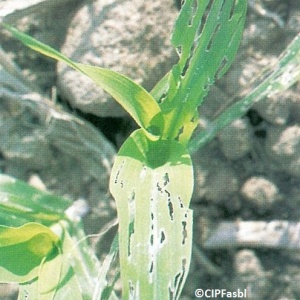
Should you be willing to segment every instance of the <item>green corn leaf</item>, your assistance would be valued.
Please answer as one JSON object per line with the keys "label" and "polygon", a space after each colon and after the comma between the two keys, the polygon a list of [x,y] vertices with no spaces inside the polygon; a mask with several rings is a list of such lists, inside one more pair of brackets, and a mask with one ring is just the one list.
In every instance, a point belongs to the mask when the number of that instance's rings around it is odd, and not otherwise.
{"label": "green corn leaf", "polygon": [[170,74],[170,72],[168,72],[153,88],[150,93],[151,93],[152,97],[158,102],[160,102],[162,97],[168,92],[168,82]]}
{"label": "green corn leaf", "polygon": [[[86,263],[82,258],[82,250],[79,243],[70,236],[67,230],[69,226],[65,220],[52,226],[51,228],[59,237],[59,250],[56,256],[52,255],[51,259],[43,259],[38,267],[34,269],[36,277],[34,281],[29,281],[27,280],[20,285],[19,294],[19,299],[56,300],[66,299],[79,300],[91,300],[96,286],[96,282],[97,274],[93,268],[85,269]],[[94,262],[98,273],[99,271],[98,262]],[[40,247],[38,243],[36,247]]]}
{"label": "green corn leaf", "polygon": [[55,223],[60,220],[65,218],[64,211],[70,206],[71,202],[70,200],[39,190],[21,181],[6,175],[0,174],[0,225],[15,226],[20,226],[28,222],[39,222],[45,225],[49,225]]}
{"label": "green corn leaf", "polygon": [[57,232],[61,238],[61,253],[53,259],[42,264],[39,270],[39,277],[37,283],[37,290],[34,291],[34,295],[38,295],[38,300],[46,300],[51,299],[55,300],[66,299],[78,300],[91,299],[91,295],[94,289],[94,283],[92,285],[89,277],[81,278],[84,277],[82,272],[78,270],[78,264],[79,254],[77,251],[77,247],[66,229],[66,225],[62,222],[53,226],[53,230]]}
{"label": "green corn leaf", "polygon": [[300,32],[283,52],[280,56],[275,66],[271,66],[265,69],[260,76],[258,76],[253,84],[254,87],[251,92],[235,103],[226,109],[214,120],[210,122],[207,122],[207,126],[196,136],[189,142],[189,149],[191,152],[195,152],[201,147],[205,145],[215,137],[217,133],[234,120],[245,115],[252,105],[257,102],[264,99],[266,97],[272,96],[289,88],[296,82],[300,80]]}
{"label": "green corn leaf", "polygon": [[143,88],[128,78],[113,71],[98,67],[86,65],[74,62],[52,48],[40,42],[12,27],[2,23],[2,25],[14,35],[18,39],[26,45],[34,50],[57,60],[65,63],[74,69],[84,74],[90,78],[99,86],[115,98],[116,101],[131,115],[138,125],[151,134],[158,135],[162,132],[164,120],[159,106],[152,96]]}
{"label": "green corn leaf", "polygon": [[[220,78],[227,70],[231,64],[237,51],[242,34],[246,11],[247,1],[235,0],[204,0],[200,1],[186,0],[183,5],[181,12],[175,24],[174,31],[172,38],[172,43],[177,50],[180,58],[178,63],[173,68],[169,76],[169,85],[167,95],[159,100],[161,108],[165,116],[165,125],[164,138],[176,138],[180,140],[180,133],[183,129],[186,123],[193,121],[195,111],[200,104],[207,93],[210,85],[214,83],[215,78]],[[157,87],[154,92],[160,91]],[[207,8],[209,10],[206,15]]]}
{"label": "green corn leaf", "polygon": [[119,272],[114,276],[113,280],[108,281],[109,272],[111,268],[117,257],[119,247],[118,246],[118,235],[117,233],[112,243],[110,248],[110,252],[106,255],[104,260],[101,266],[101,271],[97,279],[97,283],[94,292],[92,300],[99,300],[97,299],[105,300],[109,300],[118,299],[113,290],[114,285],[117,280],[119,277]]}
{"label": "green corn leaf", "polygon": [[0,282],[18,282],[20,283],[30,281],[38,276],[39,268],[40,265],[45,258],[49,259],[55,257],[59,251],[59,239],[49,228],[37,223],[28,223],[18,228],[5,226],[0,226]]}
{"label": "green corn leaf", "polygon": [[110,189],[116,201],[119,221],[119,244],[121,271],[123,286],[123,292],[122,299],[178,299],[189,269],[192,239],[192,211],[188,209],[193,189],[193,171],[190,156],[179,142],[168,140],[150,140],[142,130],[137,130],[128,138],[121,148],[115,162],[112,172],[110,183]]}
{"label": "green corn leaf", "polygon": [[64,273],[63,264],[66,257],[59,255],[52,260],[44,263],[41,267],[39,271],[39,276],[36,280],[24,283],[19,286],[19,291],[18,300],[30,299],[31,300],[59,300],[63,299],[82,300],[88,300],[92,298],[83,296],[79,285],[73,271],[69,265],[68,267],[69,272],[67,276],[63,277]]}
{"label": "green corn leaf", "polygon": [[17,300],[22,300],[26,299],[35,300],[39,300],[38,297],[38,288],[37,279],[29,282],[19,284],[19,289],[18,296]]}
{"label": "green corn leaf", "polygon": [[36,280],[37,285],[37,289],[34,294],[37,295],[39,300],[44,300],[55,299],[55,295],[59,289],[59,284],[61,279],[62,271],[63,259],[63,255],[59,254],[54,259],[47,261],[43,261],[39,269],[39,276],[37,282]]}
{"label": "green corn leaf", "polygon": [[[83,300],[91,299],[91,294],[94,288],[89,286],[89,281],[80,282],[84,287],[82,290],[77,275],[74,270],[74,265],[72,265],[72,260],[74,256],[73,250],[74,244],[70,236],[61,223],[52,226],[53,230],[59,234],[60,238],[60,251],[56,256],[49,260],[43,260],[38,269],[38,277],[33,281],[27,281],[21,284],[19,290],[19,295],[18,300],[24,299],[43,300],[58,300],[62,299]],[[86,289],[91,288],[89,295],[86,294]]]}

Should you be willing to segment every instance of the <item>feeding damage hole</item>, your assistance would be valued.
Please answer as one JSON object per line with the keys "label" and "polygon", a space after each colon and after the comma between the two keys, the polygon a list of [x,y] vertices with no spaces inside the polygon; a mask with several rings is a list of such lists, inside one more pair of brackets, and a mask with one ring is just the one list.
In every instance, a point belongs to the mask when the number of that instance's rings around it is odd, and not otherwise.
{"label": "feeding damage hole", "polygon": [[128,256],[132,255],[131,254],[131,243],[132,235],[134,234],[135,230],[134,225],[135,227],[135,190],[132,190],[131,196],[129,197],[128,202],[129,213],[130,221],[128,228]]}
{"label": "feeding damage hole", "polygon": [[174,212],[173,205],[171,201],[170,197],[168,197],[168,203],[169,215],[172,221],[173,221],[174,217]]}
{"label": "feeding damage hole", "polygon": [[119,178],[125,164],[125,161],[123,160],[117,172],[114,182],[116,184],[120,183],[121,188],[123,188],[123,180],[119,180],[121,179]]}
{"label": "feeding damage hole", "polygon": [[[168,204],[169,215],[172,221],[173,221],[174,217],[174,211],[173,204],[171,200],[171,194],[166,188],[166,186],[170,183],[169,174],[167,173],[166,172],[163,176],[163,184],[162,182],[163,188],[158,181],[157,183],[156,181],[156,187],[158,192],[161,193],[165,193],[167,196],[167,200]],[[153,201],[153,199],[150,200]],[[152,220],[153,222],[153,217]]]}
{"label": "feeding damage hole", "polygon": [[131,240],[132,236],[134,233],[135,232],[134,227],[134,221],[130,222],[130,223],[128,227],[129,240],[128,245],[128,258],[131,254]]}
{"label": "feeding damage hole", "polygon": [[166,239],[164,231],[161,231],[161,235],[160,244],[164,244],[163,243],[165,240]]}
{"label": "feeding damage hole", "polygon": [[206,47],[206,51],[209,52],[211,48],[216,36],[217,36],[220,29],[220,24],[217,24],[217,25],[214,30],[213,34],[212,34],[208,43]]}
{"label": "feeding damage hole", "polygon": [[217,71],[216,70],[216,75],[215,75],[217,79],[219,79],[223,76],[224,72],[225,69],[226,71],[227,66],[229,61],[227,56],[224,56],[221,62],[220,63],[220,64]]}
{"label": "feeding damage hole", "polygon": [[25,296],[24,300],[29,300],[29,293],[26,289],[24,290]]}
{"label": "feeding damage hole", "polygon": [[156,187],[157,185],[157,190],[162,193],[163,190],[162,189],[159,185],[158,181],[157,183]]}
{"label": "feeding damage hole", "polygon": [[187,262],[185,258],[183,259],[182,260],[182,268],[181,266],[182,271],[176,274],[176,275],[174,278],[174,289],[169,288],[169,299],[176,299],[178,298],[178,294],[181,289],[183,282],[184,277],[186,272],[186,264]]}
{"label": "feeding damage hole", "polygon": [[187,236],[187,231],[186,229],[187,223],[188,222],[184,221],[182,223],[182,237],[183,235],[182,243],[184,246]]}
{"label": "feeding damage hole", "polygon": [[160,98],[159,98],[157,102],[159,103],[157,104],[162,104],[164,101],[167,95],[167,93],[163,93]]}
{"label": "feeding damage hole", "polygon": [[[154,255],[153,251],[155,247],[154,243],[154,239],[155,225],[154,227],[155,220],[155,216],[153,212],[153,211],[150,212],[151,224],[151,232],[149,241],[151,249],[151,258],[149,270],[150,278],[152,278],[152,276],[151,276],[154,270]],[[154,200],[155,199],[151,198],[151,204],[150,209],[153,210],[153,206]],[[158,182],[157,185],[158,186],[159,186]],[[152,282],[152,279],[151,280]]]}
{"label": "feeding damage hole", "polygon": [[165,187],[169,182],[170,182],[168,173],[164,173],[166,174],[163,176],[164,183],[163,183]]}
{"label": "feeding damage hole", "polygon": [[196,0],[194,0],[192,5],[191,8],[191,16],[188,21],[188,26],[191,27],[193,26],[193,21],[197,11],[198,4]]}
{"label": "feeding damage hole", "polygon": [[169,214],[170,217],[173,222],[174,216],[174,210],[173,205],[171,199],[171,195],[169,191],[165,189],[164,191],[167,195],[168,206]]}
{"label": "feeding damage hole", "polygon": [[151,234],[150,239],[150,245],[153,246],[154,244],[154,236],[155,235]]}
{"label": "feeding damage hole", "polygon": [[150,267],[149,273],[152,273],[153,272],[154,264],[152,260]]}
{"label": "feeding damage hole", "polygon": [[135,288],[131,280],[129,282],[129,287],[130,299],[134,299],[135,297]]}

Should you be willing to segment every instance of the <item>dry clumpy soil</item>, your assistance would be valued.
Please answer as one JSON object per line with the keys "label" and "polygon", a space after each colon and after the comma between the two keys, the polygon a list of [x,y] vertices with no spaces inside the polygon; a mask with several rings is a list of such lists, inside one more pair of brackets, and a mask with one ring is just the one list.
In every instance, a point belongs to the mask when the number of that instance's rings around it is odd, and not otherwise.
{"label": "dry clumpy soil", "polygon": [[[197,288],[208,289],[247,290],[248,299],[300,299],[300,244],[298,223],[300,219],[300,83],[285,92],[259,102],[242,118],[235,121],[226,128],[211,142],[193,155],[195,174],[195,187],[192,203],[194,214],[194,248],[190,273],[182,296],[184,300],[196,299],[194,293]],[[4,64],[0,70],[0,167],[2,172],[75,200],[82,198],[88,202],[91,212],[84,220],[87,233],[96,233],[116,216],[114,202],[108,191],[108,182],[111,166],[118,148],[135,126],[123,110],[105,94],[77,75],[72,74],[66,68],[23,47],[5,33],[1,31],[1,46],[11,60],[22,70],[14,73]],[[178,3],[171,1],[119,1],[113,0],[79,1],[57,1],[56,5],[36,10],[14,20],[14,24],[31,35],[63,51],[67,55],[79,61],[112,68],[133,78],[149,89],[170,69],[175,58],[169,39],[173,22],[178,12]],[[200,110],[202,118],[212,119],[242,93],[250,89],[250,83],[264,68],[276,62],[279,55],[300,30],[300,1],[263,0],[250,1],[243,41],[236,60],[230,70],[212,89]],[[0,285],[0,299],[16,299],[16,286]],[[107,251],[111,239],[108,235],[106,248],[100,251]]]}

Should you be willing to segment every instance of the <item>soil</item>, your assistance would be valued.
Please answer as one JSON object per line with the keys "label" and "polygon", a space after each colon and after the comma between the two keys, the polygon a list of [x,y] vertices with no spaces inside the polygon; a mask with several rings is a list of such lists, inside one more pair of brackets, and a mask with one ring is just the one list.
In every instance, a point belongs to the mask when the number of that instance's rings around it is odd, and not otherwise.
{"label": "soil", "polygon": [[[195,174],[195,187],[191,206],[194,211],[194,242],[191,268],[181,299],[188,300],[195,299],[195,289],[226,289],[230,291],[247,290],[247,297],[242,299],[300,299],[300,240],[299,236],[300,204],[300,86],[298,82],[287,91],[263,100],[251,108],[247,114],[227,127],[211,142],[193,154]],[[82,111],[61,89],[61,78],[56,70],[56,63],[25,48],[1,31],[1,47],[20,69],[19,74],[13,74],[3,65],[0,70],[0,140],[0,167],[2,172],[73,200],[85,199],[90,207],[90,214],[84,218],[86,233],[97,233],[116,217],[114,201],[108,192],[108,179],[111,166],[118,149],[135,125],[123,111],[117,118],[111,114],[95,116],[91,111]],[[201,118],[211,119],[243,94],[251,89],[251,82],[264,68],[274,63],[285,48],[300,31],[300,1],[265,0],[249,1],[249,7],[243,40],[236,59],[228,73],[215,85],[199,110]],[[78,0],[35,12],[17,20],[14,25],[56,48],[63,48],[68,40],[68,31],[75,31],[72,22],[82,8],[91,5],[91,1]],[[173,57],[168,65],[165,60],[152,58],[148,56],[149,63],[155,70],[155,79],[163,76],[166,70],[171,68]],[[14,285],[0,285],[0,299],[16,299],[18,288]],[[105,236],[105,245],[100,254],[107,251],[116,227]],[[177,14],[178,1],[169,0],[171,14]],[[132,10],[123,20],[141,20]],[[155,14],[165,14],[166,6],[163,11],[154,8],[148,11]],[[115,58],[114,62],[116,69],[120,69],[121,59]],[[120,7],[123,16],[127,13],[117,1],[109,1]],[[142,46],[147,39],[147,30],[140,42]],[[156,48],[155,55],[167,53]],[[154,36],[155,26],[151,26],[150,36]],[[119,21],[109,18],[110,25]],[[218,299],[207,295],[204,299]],[[149,88],[149,75],[145,76]],[[63,122],[67,118],[71,118],[72,122]],[[147,11],[147,5],[140,7]],[[109,42],[109,35],[103,39]],[[52,123],[46,118],[51,116]],[[162,47],[169,47],[167,42]]]}

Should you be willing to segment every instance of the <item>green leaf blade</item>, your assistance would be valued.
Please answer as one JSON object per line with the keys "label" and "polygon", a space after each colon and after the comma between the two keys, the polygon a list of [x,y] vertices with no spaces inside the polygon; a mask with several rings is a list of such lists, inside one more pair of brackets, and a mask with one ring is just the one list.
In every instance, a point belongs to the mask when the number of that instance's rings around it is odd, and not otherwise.
{"label": "green leaf blade", "polygon": [[10,26],[2,23],[3,26],[9,31],[19,40],[32,49],[40,53],[57,60],[66,63],[67,65],[92,79],[95,83],[107,92],[131,115],[138,125],[153,135],[160,135],[163,129],[164,123],[164,119],[159,106],[151,94],[128,78],[116,72],[107,69],[76,63],[54,49],[42,43]]}
{"label": "green leaf blade", "polygon": [[[60,235],[60,247],[58,255],[43,260],[38,267],[38,274],[34,281],[27,281],[21,284],[19,290],[19,295],[18,300],[24,299],[43,300],[59,300],[63,299],[86,300],[91,299],[93,288],[89,286],[89,282],[86,281],[83,283],[78,280],[77,274],[74,270],[74,266],[72,263],[72,259],[77,255],[71,252],[74,248],[74,243],[62,223],[58,223],[51,228]],[[88,295],[85,291],[90,288],[90,292]]]}
{"label": "green leaf blade", "polygon": [[110,183],[110,189],[116,201],[119,221],[119,237],[121,272],[123,287],[122,299],[132,299],[138,295],[140,299],[178,299],[187,275],[190,261],[192,238],[192,211],[188,208],[193,188],[193,171],[190,157],[183,146],[175,141],[149,140],[142,129],[134,132],[121,148],[113,168]]}
{"label": "green leaf blade", "polygon": [[140,86],[136,84],[128,78],[113,71],[97,67],[80,64],[76,64],[80,69],[83,72],[119,102],[123,107],[133,118],[139,126],[151,134],[158,135],[162,132],[164,123],[163,116],[159,106],[152,96],[144,89]]}
{"label": "green leaf blade", "polygon": [[56,196],[44,191],[41,191],[31,186],[26,183],[6,175],[0,174],[0,225],[15,226],[20,226],[28,222],[39,222],[45,225],[49,225],[65,218],[64,211],[70,206],[71,201],[62,197]]}
{"label": "green leaf blade", "polygon": [[[183,7],[189,12],[179,16],[177,23],[176,21],[173,39],[174,47],[181,50],[179,63],[175,65],[169,77],[169,90],[166,97],[162,99],[161,108],[165,116],[165,125],[164,138],[175,138],[180,140],[180,133],[183,127],[194,118],[195,111],[201,103],[206,95],[210,85],[214,83],[215,77],[220,78],[228,69],[236,53],[241,38],[246,12],[246,1],[223,0],[224,1],[197,1],[196,7],[193,1],[187,0]],[[181,32],[180,26],[185,26],[188,24],[188,30],[194,34],[193,39],[187,38]],[[208,14],[205,16],[205,11],[210,5]]]}
{"label": "green leaf blade", "polygon": [[46,257],[58,255],[59,243],[59,238],[48,228],[37,223],[28,223],[25,225],[17,228],[5,226],[0,226],[0,282],[16,282],[20,283],[32,280],[33,279],[38,276],[39,267],[41,263]]}
{"label": "green leaf blade", "polygon": [[25,45],[30,48],[44,55],[52,58],[58,61],[63,61],[73,68],[76,69],[76,64],[65,56],[51,47],[33,38],[26,34],[11,26],[7,24],[2,22],[1,25],[6,28],[9,32],[11,32],[13,36],[19,40]]}

